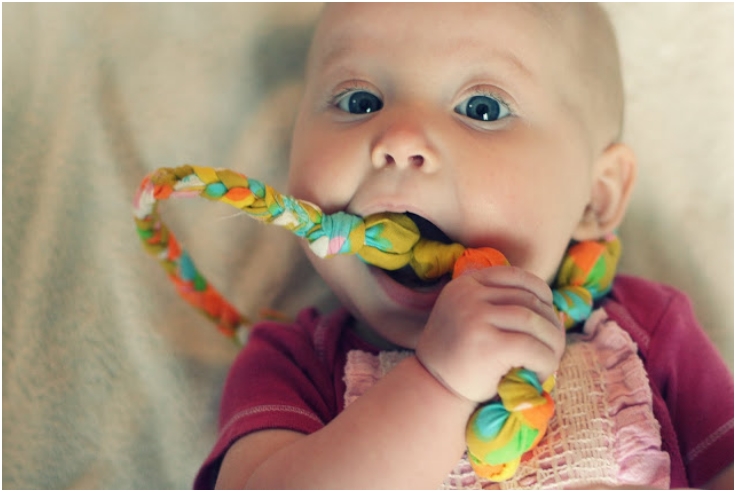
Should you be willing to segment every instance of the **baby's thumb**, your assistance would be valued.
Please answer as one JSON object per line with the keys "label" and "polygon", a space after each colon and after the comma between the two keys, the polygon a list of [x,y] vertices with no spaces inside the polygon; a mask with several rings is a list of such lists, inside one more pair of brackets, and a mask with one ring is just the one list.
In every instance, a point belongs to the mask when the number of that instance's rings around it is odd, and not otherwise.
{"label": "baby's thumb", "polygon": [[480,248],[467,248],[458,259],[455,263],[453,270],[453,278],[478,270],[495,266],[510,266],[509,262],[501,252],[493,248],[486,247]]}

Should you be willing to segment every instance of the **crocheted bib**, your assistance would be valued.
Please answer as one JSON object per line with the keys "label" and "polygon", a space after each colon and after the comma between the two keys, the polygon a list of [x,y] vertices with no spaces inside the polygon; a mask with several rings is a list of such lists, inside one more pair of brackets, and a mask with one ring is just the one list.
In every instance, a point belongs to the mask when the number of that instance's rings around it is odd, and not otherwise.
{"label": "crocheted bib", "polygon": [[[409,267],[419,279],[430,280],[449,274],[457,276],[467,270],[509,264],[503,254],[492,248],[470,249],[456,243],[447,244],[422,237],[418,226],[408,214],[383,213],[362,217],[342,212],[326,215],[316,205],[279,193],[269,186],[233,171],[186,165],[176,168],[161,168],[144,178],[134,199],[134,212],[138,233],[146,250],[159,260],[182,297],[213,321],[222,333],[240,343],[246,343],[250,321],[242,315],[200,274],[191,258],[162,221],[158,209],[158,201],[176,197],[188,198],[198,196],[232,205],[259,221],[280,226],[305,239],[314,253],[323,259],[342,254],[355,254],[365,262],[386,270]],[[541,384],[533,372],[518,367],[504,376],[498,387],[498,398],[479,407],[468,422],[466,433],[469,460],[477,474],[494,481],[506,480],[514,474],[524,453],[535,446],[543,437],[554,411],[554,405],[550,393],[554,385],[553,377]],[[559,269],[553,289],[553,302],[568,329],[589,317],[595,301],[610,291],[620,253],[620,242],[614,234],[599,241],[586,241],[571,245]]]}

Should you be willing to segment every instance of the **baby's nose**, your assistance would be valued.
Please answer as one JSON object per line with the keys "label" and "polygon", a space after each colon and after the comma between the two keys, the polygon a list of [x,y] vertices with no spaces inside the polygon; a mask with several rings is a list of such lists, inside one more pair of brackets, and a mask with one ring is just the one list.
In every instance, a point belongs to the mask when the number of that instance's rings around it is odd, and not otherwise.
{"label": "baby's nose", "polygon": [[432,172],[436,169],[437,160],[424,128],[416,122],[408,121],[399,121],[392,124],[383,130],[374,142],[371,151],[371,160],[376,169],[392,167],[399,169],[419,169],[425,172]]}

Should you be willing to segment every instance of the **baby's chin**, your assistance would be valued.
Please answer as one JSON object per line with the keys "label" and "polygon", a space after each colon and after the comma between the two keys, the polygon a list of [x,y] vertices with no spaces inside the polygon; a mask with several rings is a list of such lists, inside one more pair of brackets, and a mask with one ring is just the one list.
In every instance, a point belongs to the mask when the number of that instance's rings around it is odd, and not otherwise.
{"label": "baby's chin", "polygon": [[353,329],[362,339],[382,350],[414,350],[423,329],[426,324],[428,315],[419,319],[413,314],[394,314],[378,317],[371,323],[352,312],[356,320]]}

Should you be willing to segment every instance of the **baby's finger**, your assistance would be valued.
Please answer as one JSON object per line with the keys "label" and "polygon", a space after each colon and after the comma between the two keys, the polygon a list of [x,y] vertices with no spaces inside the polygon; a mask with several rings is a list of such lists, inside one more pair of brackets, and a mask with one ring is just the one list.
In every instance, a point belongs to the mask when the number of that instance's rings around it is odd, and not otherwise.
{"label": "baby's finger", "polygon": [[498,354],[503,360],[504,366],[510,369],[516,367],[524,367],[538,375],[539,381],[544,381],[558,369],[561,356],[561,352],[552,348],[535,337],[527,333],[516,333],[508,332],[499,336],[504,346],[504,350]]}
{"label": "baby's finger", "polygon": [[497,287],[485,287],[483,292],[480,295],[480,299],[489,304],[495,306],[516,306],[525,308],[530,311],[539,315],[561,330],[563,326],[553,305],[541,299],[535,294],[528,290],[522,288],[512,287]]}
{"label": "baby's finger", "polygon": [[565,332],[560,327],[560,323],[553,309],[541,314],[526,307],[516,304],[490,306],[483,315],[486,322],[499,330],[506,332],[524,334],[529,336],[541,343],[559,357],[563,353],[565,345]]}
{"label": "baby's finger", "polygon": [[552,305],[552,291],[545,281],[533,274],[517,267],[507,266],[498,266],[472,271],[467,275],[472,277],[482,285],[489,287],[508,287],[522,289],[526,290],[533,294],[546,304]]}

